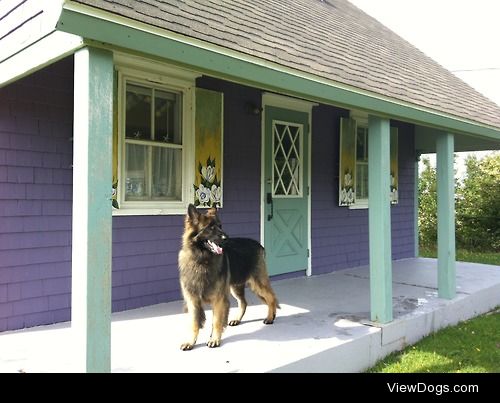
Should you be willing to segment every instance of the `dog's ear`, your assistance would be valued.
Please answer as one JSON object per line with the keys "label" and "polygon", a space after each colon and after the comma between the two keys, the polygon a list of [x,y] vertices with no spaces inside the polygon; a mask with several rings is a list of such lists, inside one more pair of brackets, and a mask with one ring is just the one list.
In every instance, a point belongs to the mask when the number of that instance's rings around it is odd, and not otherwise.
{"label": "dog's ear", "polygon": [[196,207],[192,204],[189,204],[187,214],[190,220],[194,223],[195,223],[198,221],[200,214]]}
{"label": "dog's ear", "polygon": [[217,215],[217,209],[216,207],[212,207],[207,210],[206,215],[209,217],[216,217]]}

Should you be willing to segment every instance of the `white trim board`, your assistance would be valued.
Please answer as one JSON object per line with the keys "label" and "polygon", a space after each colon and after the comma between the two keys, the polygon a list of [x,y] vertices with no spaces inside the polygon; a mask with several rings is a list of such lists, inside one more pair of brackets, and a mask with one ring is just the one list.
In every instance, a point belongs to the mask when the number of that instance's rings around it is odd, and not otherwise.
{"label": "white trim board", "polygon": [[305,112],[310,114],[313,106],[318,106],[318,103],[312,102],[297,98],[294,98],[273,93],[265,92],[262,95],[262,107],[267,106],[272,106],[298,111]]}
{"label": "white trim board", "polygon": [[74,53],[75,51],[84,46],[84,42],[81,37],[58,31],[53,31],[36,42],[0,63],[2,73],[0,76],[0,87],[5,86],[17,80],[33,73],[61,59]]}

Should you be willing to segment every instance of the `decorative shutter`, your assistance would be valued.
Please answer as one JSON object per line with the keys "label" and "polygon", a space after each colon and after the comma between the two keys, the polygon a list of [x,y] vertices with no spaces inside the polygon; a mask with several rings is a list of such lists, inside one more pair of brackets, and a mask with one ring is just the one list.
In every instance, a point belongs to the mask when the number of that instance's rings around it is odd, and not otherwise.
{"label": "decorative shutter", "polygon": [[392,126],[390,129],[390,186],[390,198],[391,204],[398,204],[399,199],[398,190],[399,177],[398,172],[398,128]]}
{"label": "decorative shutter", "polygon": [[114,73],[113,98],[113,124],[112,153],[113,151],[112,160],[112,206],[118,209],[119,205],[117,200],[118,178],[118,74],[116,70]]}
{"label": "decorative shutter", "polygon": [[347,118],[341,118],[340,123],[340,144],[339,149],[340,153],[339,158],[339,206],[348,206],[356,202],[356,124],[355,120]]}
{"label": "decorative shutter", "polygon": [[222,207],[223,183],[222,184],[223,164],[223,94],[220,92],[213,91],[200,88],[196,88],[195,97],[196,97],[195,108],[195,176],[193,185],[194,187],[194,204],[199,207]]}

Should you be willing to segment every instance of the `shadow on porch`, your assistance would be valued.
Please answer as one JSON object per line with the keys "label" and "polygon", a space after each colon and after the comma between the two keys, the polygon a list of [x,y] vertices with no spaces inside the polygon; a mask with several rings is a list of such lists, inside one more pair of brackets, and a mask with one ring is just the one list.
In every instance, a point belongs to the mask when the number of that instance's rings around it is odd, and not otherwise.
{"label": "shadow on porch", "polygon": [[[243,322],[240,326],[226,328],[221,348],[209,349],[205,344],[209,337],[212,311],[207,311],[207,327],[201,331],[195,350],[187,352],[180,351],[179,347],[188,331],[187,316],[182,313],[182,303],[179,301],[113,314],[112,333],[112,372],[358,372],[368,368],[385,355],[415,342],[430,332],[482,313],[500,304],[500,267],[468,263],[457,262],[457,297],[451,301],[437,298],[437,260],[421,258],[395,261],[393,265],[393,305],[394,321],[385,325],[370,322],[369,270],[367,266],[350,269],[326,275],[277,281],[273,283],[281,305],[275,324],[270,326],[261,323],[267,309],[248,291],[249,306]],[[73,367],[71,330],[69,323],[53,325],[0,334],[0,372],[71,372]]]}

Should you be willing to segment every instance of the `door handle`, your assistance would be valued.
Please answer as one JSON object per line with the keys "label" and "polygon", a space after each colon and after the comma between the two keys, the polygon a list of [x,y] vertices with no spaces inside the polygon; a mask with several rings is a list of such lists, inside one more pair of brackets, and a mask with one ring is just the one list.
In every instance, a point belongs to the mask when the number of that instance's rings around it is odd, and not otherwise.
{"label": "door handle", "polygon": [[268,192],[266,195],[266,200],[267,204],[270,204],[270,214],[268,214],[267,219],[268,221],[272,220],[273,216],[273,200],[271,192]]}

